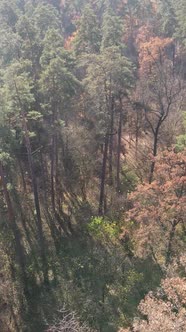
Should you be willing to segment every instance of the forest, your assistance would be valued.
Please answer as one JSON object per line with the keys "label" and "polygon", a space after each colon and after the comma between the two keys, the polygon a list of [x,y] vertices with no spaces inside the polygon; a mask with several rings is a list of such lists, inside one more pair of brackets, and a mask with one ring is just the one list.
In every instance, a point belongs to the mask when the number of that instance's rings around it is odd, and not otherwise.
{"label": "forest", "polygon": [[186,332],[186,96],[186,0],[0,0],[0,332]]}

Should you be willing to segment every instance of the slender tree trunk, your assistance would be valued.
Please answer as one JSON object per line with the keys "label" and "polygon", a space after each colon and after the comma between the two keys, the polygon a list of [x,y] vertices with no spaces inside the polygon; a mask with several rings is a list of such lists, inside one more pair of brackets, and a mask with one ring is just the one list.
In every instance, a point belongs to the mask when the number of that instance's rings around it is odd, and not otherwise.
{"label": "slender tree trunk", "polygon": [[60,211],[61,207],[62,188],[61,185],[60,177],[59,164],[59,152],[58,139],[56,136],[55,153],[55,181],[56,195],[56,199],[58,211]]}
{"label": "slender tree trunk", "polygon": [[120,99],[120,110],[119,117],[118,134],[118,138],[117,155],[117,163],[116,180],[116,190],[118,194],[120,191],[120,169],[121,153],[121,144],[122,128],[122,104]]}
{"label": "slender tree trunk", "polygon": [[51,233],[54,243],[56,249],[56,253],[60,252],[59,251],[59,240],[61,237],[61,227],[57,227],[54,218],[50,214],[48,206],[49,206],[48,202],[47,189],[46,180],[47,182],[47,174],[46,163],[45,163],[43,158],[43,154],[41,152],[40,158],[41,156],[41,162],[43,173],[42,181],[43,191],[44,193],[42,205],[44,206],[44,211],[46,221],[48,221],[48,225],[50,229]]}
{"label": "slender tree trunk", "polygon": [[[159,119],[159,120],[155,129],[153,133],[154,135],[153,152],[153,157],[155,158],[157,156],[158,148],[158,140],[159,132],[161,125],[163,122],[165,118],[164,116],[163,118],[163,114]],[[153,180],[153,176],[155,167],[155,160],[153,160],[151,164],[149,180],[149,184],[151,184]]]}
{"label": "slender tree trunk", "polygon": [[55,181],[54,177],[55,169],[55,146],[56,140],[55,133],[52,138],[52,142],[51,155],[51,200],[53,211],[55,212],[56,208],[55,210]]}
{"label": "slender tree trunk", "polygon": [[24,292],[25,296],[28,296],[27,277],[26,272],[25,259],[24,250],[21,243],[21,236],[18,227],[17,228],[16,220],[11,200],[7,187],[4,171],[1,161],[0,164],[0,174],[2,182],[4,198],[7,206],[9,223],[13,233],[15,241],[15,248],[21,272],[21,277],[24,287]]}
{"label": "slender tree trunk", "polygon": [[[153,158],[155,158],[157,156],[158,148],[158,140],[159,130],[162,122],[160,121],[159,121],[154,133],[153,151]],[[155,160],[154,160],[151,162],[150,173],[149,180],[149,184],[151,184],[153,180],[154,171],[155,167]]]}
{"label": "slender tree trunk", "polygon": [[40,155],[40,160],[42,171],[42,186],[44,195],[42,196],[44,196],[45,204],[48,205],[48,179],[47,162],[47,157],[44,161],[43,153],[41,150]]}
{"label": "slender tree trunk", "polygon": [[13,196],[13,200],[16,204],[16,208],[18,209],[19,217],[22,224],[22,226],[25,232],[26,238],[31,250],[32,250],[32,242],[30,233],[28,225],[27,226],[27,221],[24,215],[23,210],[23,205],[21,203],[20,198],[16,190],[14,190]]}
{"label": "slender tree trunk", "polygon": [[108,157],[109,165],[109,181],[110,185],[113,185],[113,139],[114,123],[114,99],[112,98],[111,106],[110,123],[110,128],[109,145],[109,159]]}
{"label": "slender tree trunk", "polygon": [[37,227],[39,239],[40,253],[42,261],[42,268],[44,280],[45,283],[48,284],[48,266],[46,256],[46,252],[45,241],[43,232],[41,215],[39,198],[36,177],[35,177],[33,164],[31,147],[28,128],[27,126],[27,122],[25,114],[24,107],[19,96],[19,92],[15,82],[15,86],[21,110],[22,122],[22,123],[24,134],[25,143],[27,151],[28,160],[31,177],[33,191],[34,197],[34,201],[36,213],[36,217]]}
{"label": "slender tree trunk", "polygon": [[137,110],[136,115],[136,123],[135,138],[135,152],[136,162],[138,159],[138,150],[139,134],[140,127],[139,124],[139,113]]}
{"label": "slender tree trunk", "polygon": [[103,156],[102,166],[101,181],[100,190],[99,207],[98,211],[99,215],[103,215],[104,214],[103,212],[104,206],[105,188],[106,171],[107,161],[108,149],[109,141],[109,137],[108,133],[106,133],[105,140]]}
{"label": "slender tree trunk", "polygon": [[52,124],[53,132],[52,137],[51,156],[51,175],[50,173],[51,181],[51,198],[52,208],[55,215],[56,212],[56,172],[56,166],[57,140],[57,136],[56,132],[55,123],[57,119],[57,105],[55,101],[54,100],[52,107]]}
{"label": "slender tree trunk", "polygon": [[[57,135],[55,134],[54,134],[53,139],[52,149],[51,162],[51,194],[52,206],[55,218],[59,226],[64,232],[65,234],[69,234],[68,229],[69,229],[70,221],[66,216],[62,209],[60,202],[60,194],[59,190],[60,186],[59,181],[59,177],[58,158],[57,139]],[[56,200],[58,204],[58,210],[57,212],[56,205]],[[70,233],[72,229],[72,227],[71,226]]]}
{"label": "slender tree trunk", "polygon": [[175,234],[177,223],[176,221],[173,221],[169,237],[168,248],[167,247],[166,261],[166,265],[168,265],[169,264],[171,260],[172,248],[172,244]]}
{"label": "slender tree trunk", "polygon": [[18,157],[17,159],[18,163],[21,175],[23,188],[23,190],[26,194],[27,187],[26,189],[26,183],[25,179],[24,172],[21,162]]}
{"label": "slender tree trunk", "polygon": [[28,158],[29,167],[31,176],[33,191],[34,195],[34,199],[36,214],[37,227],[38,231],[40,250],[42,262],[42,267],[43,271],[44,281],[47,285],[48,281],[48,266],[46,256],[46,252],[45,241],[43,231],[41,215],[39,198],[36,177],[35,177],[33,164],[31,147],[28,129],[26,120],[24,112],[22,112],[23,122],[23,127],[25,134],[25,140]]}

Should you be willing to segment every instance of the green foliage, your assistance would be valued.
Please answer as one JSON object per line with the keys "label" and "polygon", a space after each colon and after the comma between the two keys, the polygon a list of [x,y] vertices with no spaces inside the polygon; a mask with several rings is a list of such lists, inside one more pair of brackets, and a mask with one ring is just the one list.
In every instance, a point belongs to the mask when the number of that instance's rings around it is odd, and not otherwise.
{"label": "green foliage", "polygon": [[8,2],[6,0],[2,0],[0,6],[0,13],[1,19],[0,21],[2,25],[6,25],[11,27],[12,28],[14,27],[17,21],[19,12],[17,5],[16,0],[12,0]]}
{"label": "green foliage", "polygon": [[131,62],[124,56],[121,53],[120,47],[115,46],[111,47],[108,47],[102,50],[101,54],[97,55],[92,55],[82,58],[82,65],[86,66],[86,76],[83,82],[87,93],[89,98],[89,102],[91,102],[90,108],[91,112],[95,114],[97,121],[96,131],[99,136],[103,137],[108,129],[110,121],[110,114],[112,99],[118,100],[120,96],[127,95],[131,88],[133,83],[133,70]]}
{"label": "green foliage", "polygon": [[121,180],[120,193],[130,193],[135,190],[136,187],[139,182],[139,179],[135,173],[134,170],[131,170],[128,165],[124,165],[121,172]]}
{"label": "green foliage", "polygon": [[43,42],[44,46],[42,54],[40,60],[42,67],[49,65],[50,61],[58,56],[60,57],[64,57],[64,56],[67,52],[65,54],[65,50],[63,48],[63,38],[59,32],[59,31],[53,28],[47,31]]}
{"label": "green foliage", "polygon": [[33,87],[33,83],[32,79],[28,70],[30,69],[30,64],[27,60],[26,62],[19,63],[21,62],[15,62],[10,65],[6,71],[4,77],[4,83],[5,81],[4,89],[6,101],[5,108],[6,106],[6,111],[13,112],[18,112],[29,110],[29,109],[31,105],[34,101],[34,96],[32,92]]}
{"label": "green foliage", "polygon": [[183,123],[184,133],[178,136],[177,138],[175,147],[176,151],[180,152],[183,151],[186,146],[186,132],[185,134],[186,130],[186,112],[183,112]]}
{"label": "green foliage", "polygon": [[40,62],[43,70],[41,74],[40,83],[41,91],[49,97],[51,94],[57,104],[58,103],[66,98],[71,97],[75,93],[79,85],[79,82],[73,74],[74,60],[70,52],[66,51],[63,47],[63,41],[57,30],[52,29],[47,32],[44,42],[44,47]]}
{"label": "green foliage", "polygon": [[45,36],[46,32],[50,29],[62,30],[61,29],[61,24],[58,11],[57,10],[55,7],[49,4],[46,4],[42,3],[38,5],[33,13],[33,17],[35,25],[36,28],[39,34],[39,36],[42,40]]}
{"label": "green foliage", "polygon": [[33,110],[34,111],[29,111],[27,114],[27,119],[34,120],[34,121],[41,120],[43,116],[41,113]]}
{"label": "green foliage", "polygon": [[98,21],[93,9],[90,5],[86,5],[84,9],[80,20],[76,40],[75,38],[74,44],[75,52],[78,54],[86,53],[91,54],[91,53],[95,54],[99,52],[101,41],[100,29]]}
{"label": "green foliage", "polygon": [[9,153],[1,151],[1,148],[0,151],[0,163],[1,161],[3,165],[9,164],[11,161],[12,160],[9,154]]}
{"label": "green foliage", "polygon": [[[159,285],[161,272],[155,261],[143,255],[138,259],[135,238],[137,222],[125,222],[125,229],[121,235],[122,214],[129,208],[128,194],[135,190],[139,180],[136,174],[142,174],[141,182],[145,177],[142,169],[147,159],[146,147],[151,140],[150,135],[144,139],[144,131],[148,125],[144,116],[141,102],[139,112],[132,112],[138,98],[151,100],[149,110],[153,109],[152,124],[160,109],[155,97],[151,97],[158,86],[154,81],[150,82],[149,93],[143,90],[139,66],[141,60],[140,45],[154,38],[175,37],[175,46],[179,45],[179,52],[175,55],[174,64],[169,58],[170,54],[164,54],[160,60],[171,62],[170,71],[175,66],[173,80],[178,83],[181,76],[176,68],[182,60],[182,50],[185,43],[185,2],[180,0],[175,3],[169,0],[155,6],[153,1],[140,0],[64,0],[0,0],[0,162],[1,166],[0,183],[0,293],[1,302],[0,330],[37,332],[46,331],[46,321],[53,321],[56,312],[65,305],[70,312],[76,311],[82,322],[86,321],[95,331],[110,332],[118,331],[122,325],[127,327],[136,314],[138,304],[145,295]],[[104,155],[108,143],[105,169],[104,216],[97,216]],[[158,98],[164,102],[170,89],[174,95],[172,80],[166,88],[162,80]],[[180,152],[186,144],[185,132],[180,130],[175,148]],[[185,244],[185,222],[179,227],[179,235]],[[123,153],[123,139],[130,140],[128,149]],[[116,176],[119,169],[120,188],[116,192]],[[133,137],[139,150],[134,157]],[[145,157],[141,163],[141,146],[145,151]],[[146,209],[152,201],[142,199]],[[163,132],[157,143],[163,147]],[[161,81],[163,72],[157,71]],[[134,60],[138,64],[136,69],[133,64]],[[180,250],[175,243],[175,252]],[[121,156],[119,168],[117,158]],[[119,132],[122,142],[119,146]],[[148,230],[145,223],[144,234]],[[180,195],[182,188],[175,193]],[[168,215],[169,205],[164,217]],[[144,241],[140,233],[139,240]],[[49,278],[43,278],[44,272]],[[155,229],[152,224],[152,235]],[[126,162],[121,154],[125,154]]]}
{"label": "green foliage", "polygon": [[105,237],[107,237],[111,239],[116,239],[119,234],[120,228],[119,230],[119,226],[115,222],[107,220],[106,218],[100,217],[92,217],[92,218],[87,226],[87,228],[91,235],[97,239],[102,239]]}
{"label": "green foliage", "polygon": [[178,0],[176,4],[175,3],[175,7],[177,22],[178,26],[176,30],[176,37],[180,39],[183,43],[185,45],[186,26],[186,22],[185,18],[186,12],[186,4],[184,0]]}
{"label": "green foliage", "polygon": [[158,9],[160,17],[161,26],[163,34],[168,37],[172,37],[175,33],[175,32],[177,25],[176,15],[175,12],[177,5],[177,3],[175,7],[175,2],[171,0],[165,0],[167,1],[163,1],[158,4]]}
{"label": "green foliage", "polygon": [[102,50],[107,47],[118,46],[122,47],[123,28],[123,26],[122,19],[114,14],[110,8],[105,12],[104,16],[103,14],[102,34],[102,39],[101,48]]}
{"label": "green foliage", "polygon": [[181,134],[183,135],[179,135],[177,138],[177,142],[175,146],[176,150],[176,151],[181,152],[179,151],[183,151],[186,146],[186,134]]}

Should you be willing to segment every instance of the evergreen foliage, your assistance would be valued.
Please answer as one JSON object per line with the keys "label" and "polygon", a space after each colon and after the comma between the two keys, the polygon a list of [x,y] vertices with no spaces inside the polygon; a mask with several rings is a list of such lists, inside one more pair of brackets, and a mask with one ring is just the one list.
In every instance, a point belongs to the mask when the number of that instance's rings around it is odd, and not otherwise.
{"label": "evergreen foliage", "polygon": [[186,192],[186,163],[185,150],[186,144],[185,123],[186,5],[184,0],[141,0],[41,0],[0,0],[0,270],[0,332],[30,332],[85,331],[89,332],[156,331],[185,331],[185,298]]}

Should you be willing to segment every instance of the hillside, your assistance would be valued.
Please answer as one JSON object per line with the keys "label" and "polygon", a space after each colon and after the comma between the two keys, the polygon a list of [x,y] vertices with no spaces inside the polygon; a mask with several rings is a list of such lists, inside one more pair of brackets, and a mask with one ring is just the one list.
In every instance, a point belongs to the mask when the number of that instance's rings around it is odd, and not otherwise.
{"label": "hillside", "polygon": [[0,332],[186,332],[186,278],[186,102],[185,95],[186,69],[186,0],[9,0],[0,0]]}

